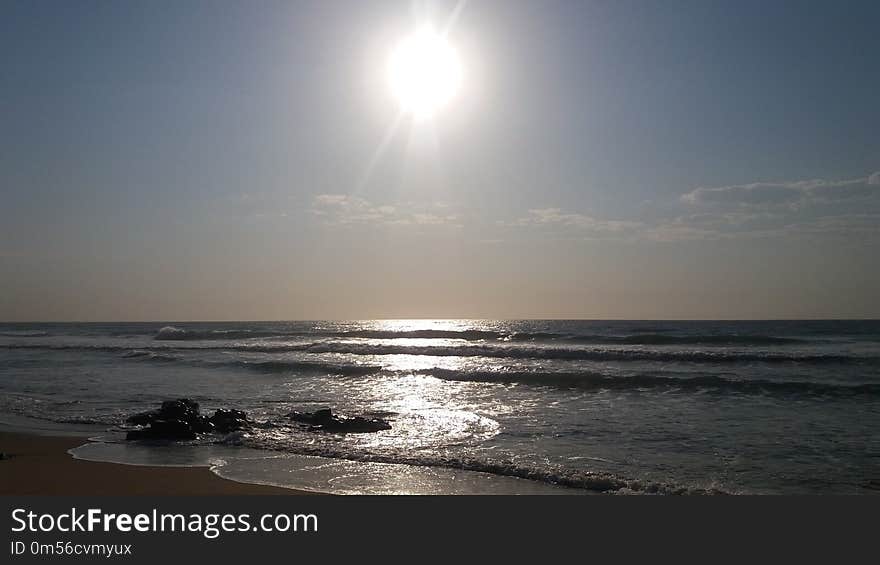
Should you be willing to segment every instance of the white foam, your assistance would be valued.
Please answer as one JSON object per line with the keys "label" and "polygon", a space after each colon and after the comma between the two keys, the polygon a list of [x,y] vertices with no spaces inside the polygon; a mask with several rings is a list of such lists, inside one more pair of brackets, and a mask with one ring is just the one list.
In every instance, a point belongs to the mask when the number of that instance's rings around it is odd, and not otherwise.
{"label": "white foam", "polygon": [[91,442],[68,452],[78,459],[122,464],[179,467],[209,467],[218,476],[234,481],[337,494],[429,495],[556,494],[591,494],[587,491],[567,488],[539,482],[485,473],[454,469],[415,466],[400,464],[362,462],[303,455],[287,454],[223,445],[194,446],[190,445],[172,445],[159,448],[131,443]]}

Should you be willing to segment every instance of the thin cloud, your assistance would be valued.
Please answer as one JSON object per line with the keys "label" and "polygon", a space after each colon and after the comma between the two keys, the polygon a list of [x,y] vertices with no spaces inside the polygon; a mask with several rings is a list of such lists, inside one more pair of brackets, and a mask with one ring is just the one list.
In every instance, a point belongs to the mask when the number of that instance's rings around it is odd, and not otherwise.
{"label": "thin cloud", "polygon": [[815,179],[778,182],[757,182],[748,184],[713,187],[700,187],[682,195],[681,201],[689,205],[754,207],[800,206],[813,202],[839,201],[879,196],[880,192],[877,188],[880,184],[880,172],[876,172],[868,176],[854,179],[840,180]]}
{"label": "thin cloud", "polygon": [[321,194],[314,197],[311,213],[325,224],[338,226],[369,225],[400,226],[460,226],[460,217],[444,203],[416,203],[410,202],[378,205],[360,197],[342,194]]}
{"label": "thin cloud", "polygon": [[864,177],[840,180],[815,179],[779,182],[757,182],[748,184],[713,187],[700,187],[682,195],[679,200],[692,212],[660,223],[654,230],[654,238],[664,240],[704,238],[771,237],[798,235],[838,235],[855,234],[872,235],[880,233],[880,171]]}
{"label": "thin cloud", "polygon": [[677,208],[650,221],[640,221],[625,219],[604,219],[578,212],[554,208],[536,208],[528,210],[526,215],[512,222],[501,222],[505,226],[544,228],[548,231],[564,232],[582,237],[594,237],[671,242],[689,240],[706,240],[803,236],[880,236],[880,171],[864,177],[841,180],[814,179],[779,182],[757,182],[748,184],[697,188],[679,196]]}
{"label": "thin cloud", "polygon": [[580,213],[562,210],[558,208],[529,209],[526,216],[509,223],[508,225],[523,227],[547,227],[555,229],[569,229],[596,234],[623,234],[631,232],[644,226],[641,222],[621,220],[604,220]]}

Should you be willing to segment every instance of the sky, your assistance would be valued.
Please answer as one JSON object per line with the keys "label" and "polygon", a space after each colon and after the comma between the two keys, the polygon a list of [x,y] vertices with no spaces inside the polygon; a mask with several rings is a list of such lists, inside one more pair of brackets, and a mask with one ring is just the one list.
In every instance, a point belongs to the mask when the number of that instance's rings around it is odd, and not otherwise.
{"label": "sky", "polygon": [[[290,1],[162,0],[147,2],[6,0],[0,9],[0,321],[365,319],[370,318],[597,318],[662,319],[879,318],[880,305],[880,3],[875,1],[745,0],[648,0]],[[428,120],[403,115],[388,86],[387,61],[397,42],[428,21],[441,29],[455,12],[447,37],[461,60],[461,82],[455,97]]]}

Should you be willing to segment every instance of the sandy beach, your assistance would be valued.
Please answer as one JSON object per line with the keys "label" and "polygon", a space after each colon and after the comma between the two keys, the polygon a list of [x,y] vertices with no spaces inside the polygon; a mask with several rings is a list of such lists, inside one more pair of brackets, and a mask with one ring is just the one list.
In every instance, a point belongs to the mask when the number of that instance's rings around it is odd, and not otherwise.
{"label": "sandy beach", "polygon": [[205,467],[169,467],[139,466],[77,460],[66,452],[86,442],[84,437],[55,437],[0,431],[0,450],[6,457],[0,461],[0,495],[238,495],[306,495],[315,493],[269,486],[241,483],[220,478]]}

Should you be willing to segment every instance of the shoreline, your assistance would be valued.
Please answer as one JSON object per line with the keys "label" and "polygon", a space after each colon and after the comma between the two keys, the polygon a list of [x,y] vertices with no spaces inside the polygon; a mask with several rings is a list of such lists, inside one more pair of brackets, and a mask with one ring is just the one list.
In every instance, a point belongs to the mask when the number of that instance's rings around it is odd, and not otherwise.
{"label": "shoreline", "polygon": [[76,458],[67,451],[89,442],[86,436],[58,435],[44,435],[14,431],[0,431],[0,451],[7,457],[0,461],[0,496],[24,495],[149,496],[174,495],[320,495],[321,493],[264,485],[245,483],[223,478],[214,473],[208,467],[170,467],[133,465],[105,462],[96,462]]}

